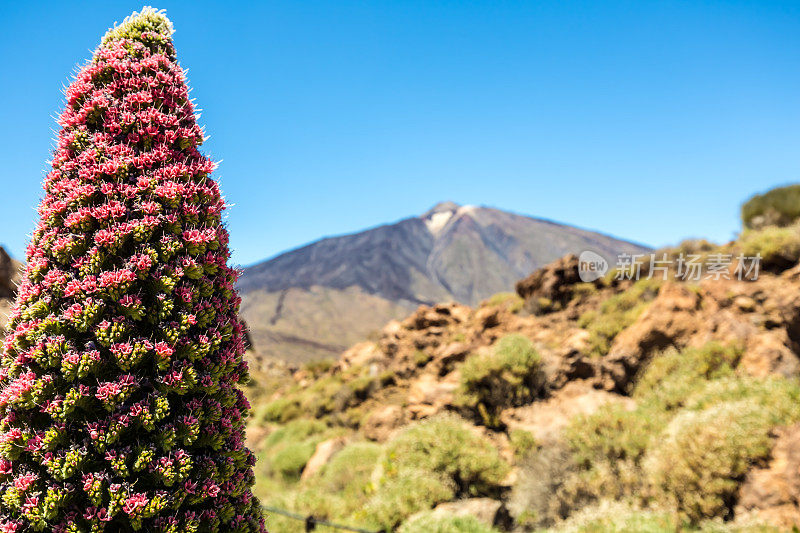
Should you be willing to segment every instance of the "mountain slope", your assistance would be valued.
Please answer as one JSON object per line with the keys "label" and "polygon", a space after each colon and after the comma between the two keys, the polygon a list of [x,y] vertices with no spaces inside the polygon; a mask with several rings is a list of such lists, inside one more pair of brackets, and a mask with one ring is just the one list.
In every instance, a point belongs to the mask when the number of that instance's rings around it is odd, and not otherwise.
{"label": "mountain slope", "polygon": [[[448,531],[521,532],[713,531],[722,533],[797,531],[800,514],[800,247],[791,256],[764,254],[760,275],[739,280],[734,262],[720,279],[682,280],[676,273],[677,258],[689,252],[738,256],[757,238],[767,251],[775,237],[768,231],[720,246],[691,242],[663,251],[673,264],[666,279],[621,280],[602,278],[592,283],[580,283],[577,256],[568,255],[516,283],[517,295],[488,299],[475,308],[450,302],[421,307],[401,321],[390,321],[373,340],[352,345],[333,366],[309,365],[289,374],[277,365],[272,375],[259,374],[248,392],[255,410],[247,433],[250,444],[260,455],[255,492],[269,505],[278,505],[295,512],[368,529],[408,532]],[[269,524],[272,533],[296,532],[298,525],[275,517]],[[485,527],[456,527],[456,517],[471,516]],[[549,310],[536,307],[539,298],[563,303]],[[429,526],[436,516],[451,528]],[[793,227],[794,243],[800,242],[800,231]]]}
{"label": "mountain slope", "polygon": [[506,290],[519,278],[565,254],[591,249],[606,257],[612,265],[618,253],[640,253],[647,248],[594,232],[485,207],[462,206],[446,201],[424,214],[350,235],[326,238],[245,269],[239,285],[243,298],[242,315],[249,324],[256,349],[263,355],[301,361],[336,355],[344,348],[374,331],[388,320],[402,316],[419,305],[443,301],[454,301],[472,305],[493,294]]}

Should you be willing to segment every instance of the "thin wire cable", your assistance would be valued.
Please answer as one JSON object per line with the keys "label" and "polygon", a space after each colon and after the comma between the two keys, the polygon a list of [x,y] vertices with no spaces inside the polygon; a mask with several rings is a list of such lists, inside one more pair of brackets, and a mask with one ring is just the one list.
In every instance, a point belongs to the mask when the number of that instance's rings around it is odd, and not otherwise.
{"label": "thin wire cable", "polygon": [[334,523],[313,517],[313,515],[303,515],[285,510],[268,506],[262,506],[264,510],[285,516],[292,519],[305,522],[306,531],[312,531],[319,525],[356,533],[385,533],[385,531],[375,531]]}

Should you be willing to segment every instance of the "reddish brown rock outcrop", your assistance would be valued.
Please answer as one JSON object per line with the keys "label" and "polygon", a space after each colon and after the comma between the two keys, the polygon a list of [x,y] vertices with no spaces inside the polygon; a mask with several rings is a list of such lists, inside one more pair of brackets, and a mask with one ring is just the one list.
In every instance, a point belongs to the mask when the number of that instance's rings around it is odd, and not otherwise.
{"label": "reddish brown rock outcrop", "polygon": [[404,411],[399,405],[387,405],[373,411],[366,419],[362,426],[362,430],[366,438],[379,442],[385,442],[390,438],[394,431],[403,425],[408,420]]}
{"label": "reddish brown rock outcrop", "polygon": [[570,254],[536,271],[516,284],[516,291],[526,302],[526,307],[533,313],[545,312],[554,308],[558,309],[563,308],[572,297],[574,285],[581,282],[578,267],[579,262],[577,255]]}
{"label": "reddish brown rock outcrop", "polygon": [[793,426],[779,430],[777,436],[769,463],[763,467],[751,470],[740,490],[736,514],[755,513],[760,518],[787,530],[795,526],[800,527],[800,423]]}
{"label": "reddish brown rock outcrop", "polygon": [[335,437],[321,442],[317,445],[314,453],[305,466],[301,475],[301,479],[306,480],[318,474],[334,455],[346,445],[347,441],[346,437]]}
{"label": "reddish brown rock outcrop", "polygon": [[635,377],[654,354],[669,348],[699,347],[711,341],[740,346],[743,350],[741,369],[755,376],[762,377],[772,373],[788,376],[800,374],[800,283],[788,273],[779,277],[766,275],[757,281],[719,280],[706,280],[694,286],[685,283],[667,282],[661,288],[655,300],[639,318],[616,337],[608,353],[601,362],[601,384],[606,390],[628,391]]}

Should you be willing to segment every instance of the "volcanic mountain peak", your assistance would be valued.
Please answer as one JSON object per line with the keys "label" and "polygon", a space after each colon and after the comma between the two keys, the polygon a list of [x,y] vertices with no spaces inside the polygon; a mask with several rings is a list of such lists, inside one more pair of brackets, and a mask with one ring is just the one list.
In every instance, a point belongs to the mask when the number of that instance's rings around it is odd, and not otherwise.
{"label": "volcanic mountain peak", "polygon": [[436,214],[448,212],[452,214],[456,211],[462,206],[452,201],[444,201],[438,203],[431,208],[423,214],[422,214],[420,218],[426,219]]}
{"label": "volcanic mountain peak", "polygon": [[432,208],[419,217],[423,220],[430,233],[435,237],[441,235],[451,222],[453,222],[462,216],[467,216],[479,208],[477,206],[469,205],[462,206],[451,201],[445,201],[437,204]]}
{"label": "volcanic mountain peak", "polygon": [[[566,254],[592,249],[612,263],[618,253],[641,253],[645,247],[589,231],[492,208],[441,202],[423,214],[356,233],[323,239],[246,268],[239,284],[243,299],[242,312],[251,329],[255,346],[259,351],[290,359],[334,356],[390,319],[403,316],[421,304],[450,301],[473,305],[498,292],[507,291],[516,281],[538,268]],[[286,346],[294,345],[292,355],[287,355]]]}

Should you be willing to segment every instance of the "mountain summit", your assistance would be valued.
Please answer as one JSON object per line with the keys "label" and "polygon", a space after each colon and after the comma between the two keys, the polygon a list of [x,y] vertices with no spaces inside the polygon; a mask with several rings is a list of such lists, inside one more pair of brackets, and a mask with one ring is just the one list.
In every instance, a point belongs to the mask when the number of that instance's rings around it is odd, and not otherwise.
{"label": "mountain summit", "polygon": [[239,283],[243,298],[242,314],[250,325],[255,348],[262,354],[297,361],[334,356],[390,319],[404,316],[419,305],[443,301],[453,301],[473,305],[495,293],[506,290],[532,271],[564,255],[590,249],[604,256],[613,265],[619,253],[641,253],[645,247],[591,231],[491,208],[442,202],[420,215],[352,234],[323,239],[246,268]]}

